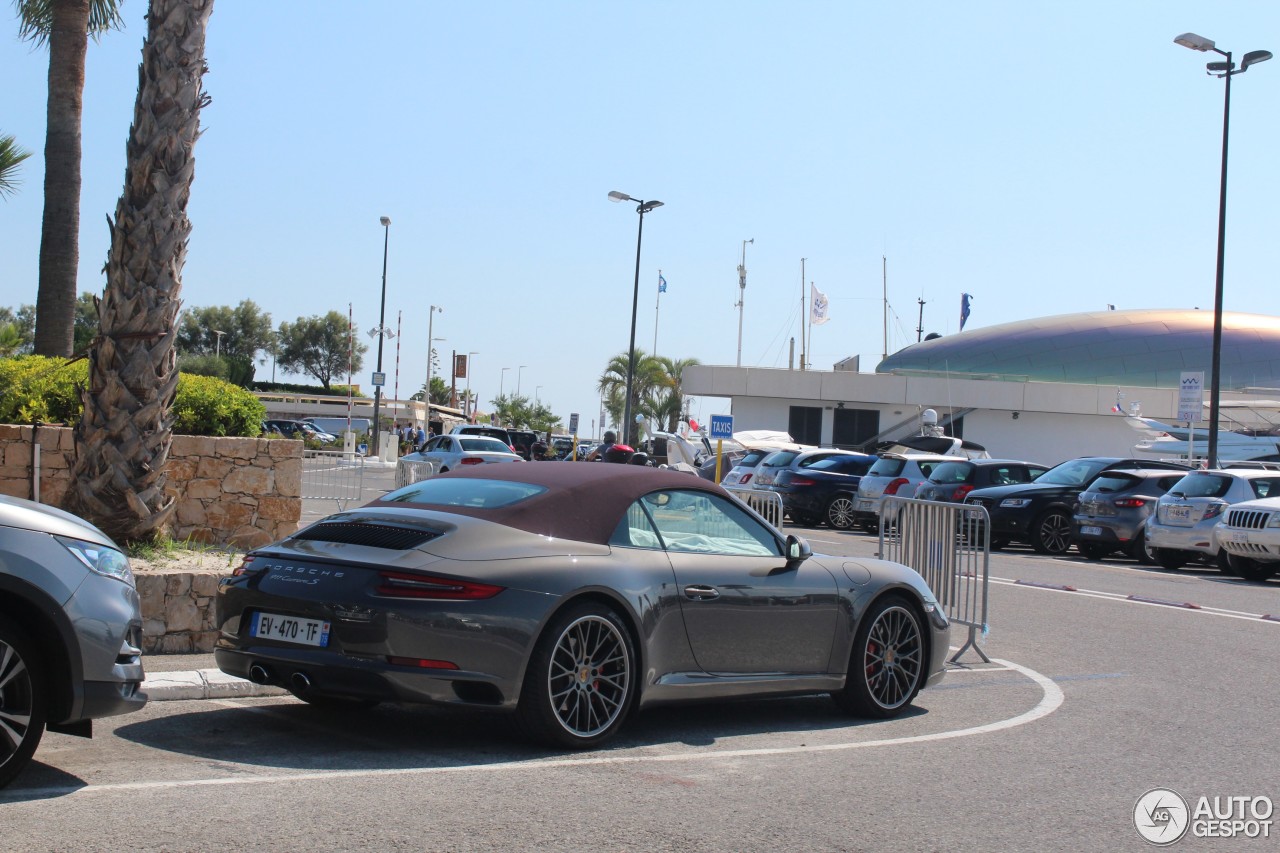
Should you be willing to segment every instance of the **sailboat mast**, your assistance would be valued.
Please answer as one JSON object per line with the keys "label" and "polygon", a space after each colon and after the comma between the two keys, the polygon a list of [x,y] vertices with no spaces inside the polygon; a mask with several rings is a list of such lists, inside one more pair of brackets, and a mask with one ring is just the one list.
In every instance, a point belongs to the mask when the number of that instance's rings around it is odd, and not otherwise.
{"label": "sailboat mast", "polygon": [[806,302],[804,289],[805,273],[805,258],[801,257],[802,270],[801,275],[801,293],[800,338],[801,348],[799,365],[801,370],[804,370],[806,366],[806,356],[807,352],[805,338],[805,306]]}
{"label": "sailboat mast", "polygon": [[883,308],[882,312],[883,322],[883,345],[882,360],[887,358],[887,329],[888,321],[887,280],[887,260],[886,256],[882,256],[882,294]]}

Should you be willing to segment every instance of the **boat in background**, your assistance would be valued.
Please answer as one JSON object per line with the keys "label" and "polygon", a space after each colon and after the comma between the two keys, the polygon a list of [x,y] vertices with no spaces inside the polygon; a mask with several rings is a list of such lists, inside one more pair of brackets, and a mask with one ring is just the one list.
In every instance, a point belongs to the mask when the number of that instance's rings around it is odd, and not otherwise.
{"label": "boat in background", "polygon": [[[1273,409],[1273,417],[1280,412],[1280,401],[1225,401],[1220,404],[1220,415],[1231,427],[1220,426],[1218,433],[1217,454],[1220,462],[1245,461],[1280,461],[1280,425],[1271,422],[1263,412]],[[1205,460],[1208,454],[1209,427],[1172,424],[1137,415],[1125,416],[1128,423],[1145,436],[1134,447],[1135,451],[1164,459],[1183,460]],[[1245,412],[1253,416],[1245,421]]]}

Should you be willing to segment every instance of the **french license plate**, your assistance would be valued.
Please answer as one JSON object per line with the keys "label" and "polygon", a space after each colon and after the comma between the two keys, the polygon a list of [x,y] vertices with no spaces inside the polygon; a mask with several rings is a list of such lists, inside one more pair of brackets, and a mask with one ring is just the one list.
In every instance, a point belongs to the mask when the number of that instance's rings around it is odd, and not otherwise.
{"label": "french license plate", "polygon": [[858,511],[870,512],[873,508],[873,502],[870,500],[858,500]]}
{"label": "french license plate", "polygon": [[1171,505],[1166,507],[1166,521],[1171,522],[1185,522],[1190,520],[1191,516],[1191,506],[1175,506]]}
{"label": "french license plate", "polygon": [[1246,544],[1250,541],[1249,533],[1246,531],[1226,531],[1228,541]]}
{"label": "french license plate", "polygon": [[1079,529],[1082,535],[1089,535],[1098,536],[1102,534],[1102,528],[1095,526],[1083,526]]}
{"label": "french license plate", "polygon": [[295,644],[322,647],[328,646],[330,623],[322,620],[309,619],[262,612],[253,613],[250,629],[250,636]]}

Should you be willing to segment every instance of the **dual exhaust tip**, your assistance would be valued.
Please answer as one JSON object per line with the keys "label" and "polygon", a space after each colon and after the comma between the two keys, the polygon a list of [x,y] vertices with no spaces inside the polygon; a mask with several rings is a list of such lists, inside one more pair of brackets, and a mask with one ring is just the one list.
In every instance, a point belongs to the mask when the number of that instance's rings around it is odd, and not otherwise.
{"label": "dual exhaust tip", "polygon": [[[261,664],[253,664],[249,671],[249,680],[256,684],[272,684],[279,683],[280,679],[276,678],[271,671]],[[304,693],[310,690],[312,685],[309,676],[299,670],[289,677],[289,688],[298,693]]]}

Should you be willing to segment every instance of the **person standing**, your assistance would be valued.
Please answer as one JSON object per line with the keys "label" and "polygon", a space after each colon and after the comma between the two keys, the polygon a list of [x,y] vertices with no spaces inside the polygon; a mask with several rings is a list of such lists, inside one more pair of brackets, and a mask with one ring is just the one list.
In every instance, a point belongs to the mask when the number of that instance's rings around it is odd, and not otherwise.
{"label": "person standing", "polygon": [[426,442],[426,435],[422,426],[420,425],[416,428],[415,439],[415,450],[420,451]]}

